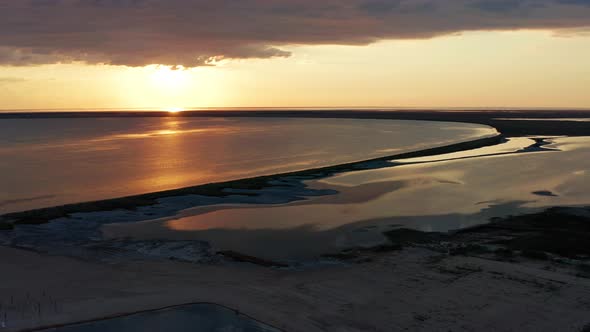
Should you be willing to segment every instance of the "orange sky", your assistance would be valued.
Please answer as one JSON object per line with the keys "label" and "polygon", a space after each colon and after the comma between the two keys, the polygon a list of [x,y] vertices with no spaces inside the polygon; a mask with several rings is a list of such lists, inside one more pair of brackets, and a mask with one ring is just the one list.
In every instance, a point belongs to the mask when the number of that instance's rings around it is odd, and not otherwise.
{"label": "orange sky", "polygon": [[240,107],[337,107],[342,106],[465,107],[557,107],[590,108],[590,36],[582,34],[566,36],[547,31],[524,30],[507,32],[471,32],[428,39],[383,41],[365,46],[308,46],[294,45],[281,47],[292,56],[264,59],[224,60],[213,66],[176,70],[154,65],[143,67],[112,66],[82,63],[17,66],[0,66],[0,109],[109,108]]}

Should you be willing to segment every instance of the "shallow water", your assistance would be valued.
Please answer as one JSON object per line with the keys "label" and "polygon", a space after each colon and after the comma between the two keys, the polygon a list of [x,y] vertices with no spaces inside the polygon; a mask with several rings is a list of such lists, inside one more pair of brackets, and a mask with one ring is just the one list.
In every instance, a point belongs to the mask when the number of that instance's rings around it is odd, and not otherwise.
{"label": "shallow water", "polygon": [[279,330],[253,320],[232,310],[212,304],[194,304],[141,313],[93,322],[43,330],[47,332],[118,332],[141,331],[164,332],[212,332],[217,331],[221,332],[228,331],[255,332],[275,332]]}
{"label": "shallow water", "polygon": [[0,213],[78,202],[125,196],[227,180],[325,166],[395,154],[401,152],[457,142],[496,134],[494,128],[471,124],[385,120],[329,119],[225,118],[186,118],[171,116],[156,118],[62,118],[38,119],[0,119]]}
{"label": "shallow water", "polygon": [[[143,223],[106,225],[102,230],[106,237],[131,236],[137,238],[195,239],[209,241],[216,249],[233,250],[270,259],[305,259],[351,247],[375,245],[384,241],[383,231],[403,227],[429,231],[448,231],[488,222],[490,218],[537,211],[546,207],[586,205],[590,203],[590,137],[565,138],[555,138],[545,151],[519,152],[530,143],[523,139],[517,139],[496,147],[496,152],[505,153],[511,150],[516,153],[476,157],[471,153],[466,156],[471,158],[397,165],[390,168],[351,172],[308,183],[312,188],[329,188],[338,190],[340,194],[313,198],[304,201],[280,205],[255,205],[221,206],[214,209],[197,208],[184,211],[173,217]],[[494,153],[489,148],[479,149],[480,154]]]}

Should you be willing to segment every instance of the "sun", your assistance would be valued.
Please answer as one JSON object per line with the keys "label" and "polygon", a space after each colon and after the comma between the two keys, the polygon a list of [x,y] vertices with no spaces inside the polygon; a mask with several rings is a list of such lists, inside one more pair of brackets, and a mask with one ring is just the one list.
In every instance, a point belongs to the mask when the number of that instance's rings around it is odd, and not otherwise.
{"label": "sun", "polygon": [[186,87],[189,81],[190,75],[187,69],[181,66],[163,66],[159,65],[154,67],[151,76],[151,80],[154,85],[161,90],[166,90],[172,92],[176,91],[181,90]]}
{"label": "sun", "polygon": [[169,108],[164,108],[164,111],[171,113],[178,113],[184,111],[185,109],[181,107],[167,107]]}

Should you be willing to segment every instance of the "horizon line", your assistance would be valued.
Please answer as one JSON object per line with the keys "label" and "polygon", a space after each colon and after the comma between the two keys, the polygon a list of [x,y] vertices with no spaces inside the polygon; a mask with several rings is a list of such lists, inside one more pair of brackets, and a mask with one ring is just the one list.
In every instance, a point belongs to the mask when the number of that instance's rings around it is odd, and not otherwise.
{"label": "horizon line", "polygon": [[278,106],[274,107],[266,106],[257,107],[253,106],[229,106],[227,107],[110,107],[106,108],[96,107],[52,108],[0,108],[0,113],[53,112],[122,112],[126,111],[147,112],[168,112],[173,109],[177,111],[187,112],[196,111],[213,111],[218,110],[222,111],[257,110],[266,110],[270,111],[275,110],[296,110],[303,111],[307,110],[311,111],[316,110],[333,110],[337,111],[352,110],[359,111],[364,110],[379,111],[412,110],[433,111],[442,110],[491,111],[508,111],[512,110],[525,111],[538,111],[542,110],[553,111],[590,111],[590,106],[586,107],[536,107],[532,106],[528,107],[496,106],[454,106],[450,107],[446,106]]}

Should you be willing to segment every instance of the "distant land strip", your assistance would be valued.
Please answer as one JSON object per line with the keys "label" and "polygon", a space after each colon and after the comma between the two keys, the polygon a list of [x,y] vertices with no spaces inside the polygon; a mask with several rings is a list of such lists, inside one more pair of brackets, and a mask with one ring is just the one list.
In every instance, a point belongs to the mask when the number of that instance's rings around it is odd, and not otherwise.
{"label": "distant land strip", "polygon": [[[549,135],[590,136],[590,122],[578,121],[568,121],[567,118],[575,119],[590,118],[590,110],[574,110],[568,109],[560,110],[534,109],[526,110],[522,109],[510,110],[474,110],[470,109],[440,110],[431,109],[417,110],[395,110],[387,109],[379,110],[373,108],[365,110],[357,109],[315,109],[263,109],[231,110],[227,109],[219,110],[187,110],[175,113],[163,111],[145,111],[137,110],[77,112],[56,111],[44,112],[0,112],[0,119],[68,118],[140,117],[249,117],[324,118],[375,119],[438,121],[484,124],[491,126],[507,136]],[[556,121],[547,121],[552,118]],[[523,121],[523,117],[529,119]],[[535,118],[541,119],[535,122]]]}

